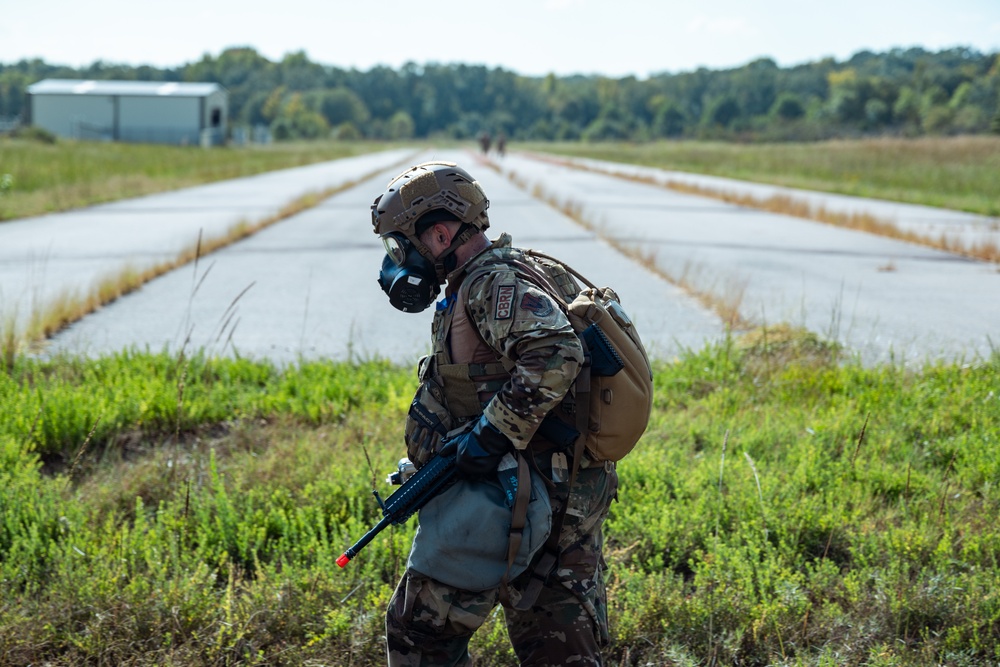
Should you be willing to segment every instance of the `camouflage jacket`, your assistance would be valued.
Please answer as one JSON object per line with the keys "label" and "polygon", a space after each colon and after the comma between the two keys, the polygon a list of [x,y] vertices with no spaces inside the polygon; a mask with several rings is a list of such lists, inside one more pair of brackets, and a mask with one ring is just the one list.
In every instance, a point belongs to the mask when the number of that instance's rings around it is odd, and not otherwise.
{"label": "camouflage jacket", "polygon": [[[438,307],[432,328],[434,349],[432,374],[443,378],[447,407],[457,419],[472,418],[473,414],[464,414],[458,404],[466,404],[465,412],[480,411],[521,450],[528,445],[545,415],[560,403],[572,386],[584,358],[582,346],[560,305],[550,295],[519,275],[510,262],[530,263],[519,249],[511,247],[511,236],[503,234],[487,248],[450,274],[446,298]],[[472,363],[475,359],[453,359],[452,352],[456,346],[451,338],[457,309],[463,307],[482,343],[495,355],[493,364]]]}

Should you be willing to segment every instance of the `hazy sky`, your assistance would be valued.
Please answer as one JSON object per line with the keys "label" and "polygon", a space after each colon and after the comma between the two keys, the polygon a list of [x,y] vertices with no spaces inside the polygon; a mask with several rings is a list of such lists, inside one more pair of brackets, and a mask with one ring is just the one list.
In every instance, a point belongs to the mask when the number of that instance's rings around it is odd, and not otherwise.
{"label": "hazy sky", "polygon": [[397,68],[408,61],[479,64],[508,69],[524,75],[592,73],[620,76],[739,66],[764,55],[785,66],[831,57],[841,60],[862,49],[881,51],[895,47],[921,46],[931,51],[961,45],[987,52],[1000,52],[1000,0],[685,0],[527,0],[446,2],[422,0],[341,1],[333,0],[179,0],[146,4],[135,0],[0,0],[0,64],[37,57],[51,63],[79,66],[97,61],[170,67],[196,61],[205,53],[216,55],[229,46],[252,46],[271,60],[301,49],[316,63],[366,70],[379,64]]}

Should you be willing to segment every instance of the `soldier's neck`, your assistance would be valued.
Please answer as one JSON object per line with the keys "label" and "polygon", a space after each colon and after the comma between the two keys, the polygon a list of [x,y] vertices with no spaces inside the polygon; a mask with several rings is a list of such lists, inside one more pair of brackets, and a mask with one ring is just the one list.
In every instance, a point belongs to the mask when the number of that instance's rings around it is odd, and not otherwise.
{"label": "soldier's neck", "polygon": [[471,237],[466,243],[455,250],[456,265],[461,266],[490,245],[489,239],[481,232]]}

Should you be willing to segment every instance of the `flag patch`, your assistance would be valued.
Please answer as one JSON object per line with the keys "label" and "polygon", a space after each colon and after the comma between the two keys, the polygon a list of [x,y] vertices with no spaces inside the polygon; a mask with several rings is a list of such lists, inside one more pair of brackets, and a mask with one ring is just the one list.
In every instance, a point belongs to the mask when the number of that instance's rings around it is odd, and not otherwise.
{"label": "flag patch", "polygon": [[515,293],[515,285],[511,284],[505,284],[498,287],[495,305],[495,310],[494,319],[499,320],[508,319],[512,317],[513,304]]}

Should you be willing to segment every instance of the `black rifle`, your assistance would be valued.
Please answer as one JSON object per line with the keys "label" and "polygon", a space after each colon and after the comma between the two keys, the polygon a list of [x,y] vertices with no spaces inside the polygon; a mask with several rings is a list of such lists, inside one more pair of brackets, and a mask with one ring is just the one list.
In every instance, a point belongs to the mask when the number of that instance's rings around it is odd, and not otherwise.
{"label": "black rifle", "polygon": [[342,568],[379,533],[390,525],[398,525],[404,523],[430,500],[457,480],[455,462],[456,456],[452,455],[436,455],[411,476],[383,502],[376,491],[372,490],[383,512],[383,518],[360,539],[337,559],[338,566]]}

